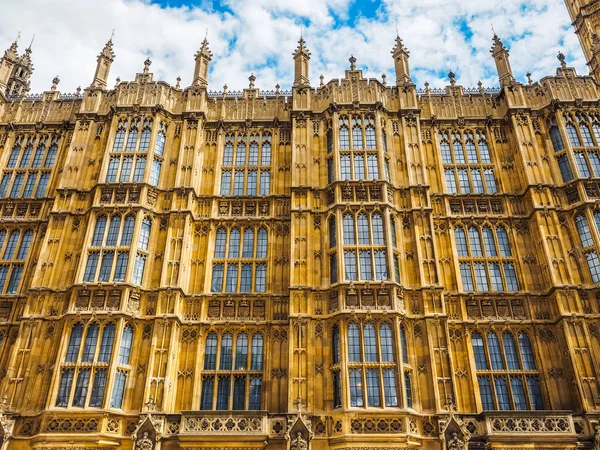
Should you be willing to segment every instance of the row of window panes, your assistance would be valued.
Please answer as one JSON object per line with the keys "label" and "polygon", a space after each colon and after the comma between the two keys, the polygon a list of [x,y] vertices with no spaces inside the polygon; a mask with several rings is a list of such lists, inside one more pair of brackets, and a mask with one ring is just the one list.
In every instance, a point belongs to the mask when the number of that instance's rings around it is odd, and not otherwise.
{"label": "row of window panes", "polygon": [[213,264],[213,271],[211,289],[212,292],[266,292],[266,275],[267,267],[266,263],[246,263],[228,262],[226,263],[217,263]]}
{"label": "row of window panes", "polygon": [[[512,255],[508,235],[505,228],[501,226],[497,227],[495,234],[491,227],[485,226],[481,228],[481,235],[478,228],[472,226],[468,228],[468,244],[466,234],[464,228],[459,226],[454,229],[458,257],[472,257],[476,258],[483,257],[511,257]],[[483,245],[480,237],[483,236]]]}
{"label": "row of window panes", "polygon": [[[374,122],[374,118],[371,116],[367,116],[363,119],[361,116],[355,115],[351,117],[351,125],[349,122],[348,116],[343,115],[338,119],[339,129],[339,150],[348,150],[351,148],[355,150],[359,150],[368,149],[366,150],[376,149],[376,140]],[[352,128],[352,144],[350,141],[350,125]]]}
{"label": "row of window panes", "polygon": [[258,180],[258,170],[237,170],[233,171],[233,180],[231,170],[223,170],[221,176],[220,195],[248,196],[263,195],[269,195],[270,191],[270,178],[271,174],[269,170],[260,170],[260,180]]}
{"label": "row of window panes", "polygon": [[202,379],[201,404],[201,410],[259,410],[261,407],[262,381],[262,376],[238,375],[204,375]]}
{"label": "row of window panes", "polygon": [[[249,339],[248,333],[242,332],[235,336],[235,346],[233,345],[234,341],[234,337],[231,333],[227,332],[222,335],[219,343],[219,338],[216,333],[212,332],[207,335],[204,359],[204,370],[234,371],[262,371],[263,365],[263,350],[264,340],[262,334],[256,333]],[[250,355],[249,352],[249,344],[250,346]]]}
{"label": "row of window panes", "polygon": [[50,172],[43,171],[15,172],[5,172],[0,183],[0,197],[19,198],[34,198],[41,198],[45,197],[50,177]]}
{"label": "row of window panes", "polygon": [[[21,235],[20,230],[12,230],[6,240],[7,233],[7,229],[0,229],[0,252],[3,261],[22,261],[26,260],[33,238],[33,230],[27,230]],[[5,264],[0,263],[0,293],[10,294],[14,294],[18,292],[19,285],[23,274],[24,267],[23,263]]]}
{"label": "row of window panes", "polygon": [[264,135],[262,143],[259,150],[258,135],[251,136],[250,145],[246,145],[246,136],[238,136],[238,142],[235,148],[235,157],[234,154],[234,139],[231,135],[226,137],[223,158],[223,167],[234,166],[250,166],[255,167],[259,165],[264,166],[270,166],[271,162],[271,135]]}
{"label": "row of window panes", "polygon": [[16,168],[25,169],[34,169],[45,168],[49,169],[53,167],[55,163],[58,149],[58,143],[54,143],[48,148],[43,144],[38,146],[34,154],[32,145],[27,145],[21,154],[21,144],[16,144],[12,149],[8,159],[6,169],[12,169]]}
{"label": "row of window panes", "polygon": [[[73,325],[66,356],[65,362],[70,364],[95,363],[100,365],[91,368],[86,366],[78,368],[72,367],[63,367],[60,380],[56,406],[63,407],[70,405],[76,407],[102,407],[107,383],[108,365],[110,361],[114,344],[115,328],[114,323],[108,323],[103,327],[101,342],[98,348],[98,341],[100,326],[94,321],[87,328],[83,348],[83,325],[79,323]],[[128,371],[120,368],[116,373],[110,404],[110,408],[121,408]],[[123,330],[118,357],[117,364],[127,366],[129,362],[133,337],[133,328],[128,324]],[[88,399],[88,393],[93,372],[93,382]],[[77,379],[73,391],[73,382],[75,373],[77,373]],[[106,367],[100,366],[106,363]]]}
{"label": "row of window panes", "polygon": [[494,262],[484,263],[480,263],[460,262],[460,268],[463,292],[472,292],[477,291],[481,292],[488,291],[518,291],[519,288],[515,270],[513,263],[498,263]]}
{"label": "row of window panes", "polygon": [[447,191],[452,194],[468,194],[472,193],[479,194],[486,193],[490,194],[497,193],[497,186],[493,169],[489,168],[478,168],[473,169],[459,168],[448,168],[444,169]]}
{"label": "row of window panes", "polygon": [[445,165],[454,164],[492,164],[490,151],[484,133],[478,141],[477,148],[472,133],[469,132],[464,142],[460,133],[455,132],[451,134],[452,142],[452,150],[446,133],[440,133],[440,146],[443,164]]}
{"label": "row of window panes", "polygon": [[[147,118],[143,119],[142,131],[140,136],[139,131],[141,122],[139,118],[134,118],[129,121],[122,119],[119,121],[111,153],[119,153],[123,152],[127,153],[131,153],[136,151],[141,152],[148,152],[152,132],[153,122],[152,118]],[[162,148],[164,148],[164,133],[162,145],[158,153],[162,155]],[[127,142],[124,149],[125,140]]]}
{"label": "row of window panes", "polygon": [[268,234],[266,228],[259,228],[255,246],[255,230],[252,228],[245,228],[243,232],[243,245],[241,241],[242,234],[239,228],[232,228],[229,232],[229,241],[227,238],[227,229],[220,227],[216,233],[214,259],[228,258],[251,258],[264,259],[267,257],[268,241]]}
{"label": "row of window panes", "polygon": [[[593,282],[596,283],[600,282],[600,262],[597,253],[594,249],[594,242],[587,219],[584,215],[580,214],[575,217],[575,222],[582,247],[585,249],[585,254],[586,260]],[[600,212],[594,212],[594,220],[597,230],[600,231]],[[587,249],[593,249],[590,251]]]}

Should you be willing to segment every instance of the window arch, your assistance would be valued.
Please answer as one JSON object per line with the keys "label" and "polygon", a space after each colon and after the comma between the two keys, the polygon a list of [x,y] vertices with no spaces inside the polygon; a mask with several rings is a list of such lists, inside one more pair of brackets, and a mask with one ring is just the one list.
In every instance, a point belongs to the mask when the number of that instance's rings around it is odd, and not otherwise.
{"label": "window arch", "polygon": [[[477,331],[473,331],[471,339],[479,387],[481,403],[484,410],[516,410],[543,409],[543,403],[540,386],[530,342],[526,332],[518,332],[519,351],[518,352],[513,333],[509,331],[503,331],[501,341],[494,331],[487,332],[487,349],[481,334]],[[491,366],[487,364],[489,359]]]}
{"label": "window arch", "polygon": [[576,225],[582,246],[585,248],[593,245],[593,241],[592,237],[587,220],[585,216],[580,214],[575,217]]}
{"label": "window arch", "polygon": [[349,131],[348,124],[349,124],[347,116],[340,116],[339,121],[339,146],[340,150],[348,150],[350,147]]}
{"label": "window arch", "polygon": [[203,368],[200,406],[202,410],[247,410],[260,410],[261,404],[263,357],[263,335],[257,332],[253,334],[242,331],[238,333],[227,331],[221,334],[219,339],[219,333],[212,331],[207,336],[204,355],[205,359]]}
{"label": "window arch", "polygon": [[336,247],[337,243],[337,235],[336,224],[336,220],[335,216],[331,216],[329,219],[328,223],[329,229],[329,245],[330,249],[332,249]]}

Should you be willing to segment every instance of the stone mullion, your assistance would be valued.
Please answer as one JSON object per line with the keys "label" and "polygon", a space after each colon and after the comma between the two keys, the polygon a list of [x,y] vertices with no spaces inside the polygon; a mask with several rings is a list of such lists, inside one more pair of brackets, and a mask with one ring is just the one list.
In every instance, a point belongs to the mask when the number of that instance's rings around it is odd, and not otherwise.
{"label": "stone mullion", "polygon": [[538,250],[538,257],[542,257],[547,264],[549,274],[551,278],[551,285],[562,285],[564,281],[560,273],[560,269],[555,268],[553,263],[554,255],[554,250],[551,241],[560,238],[552,233],[552,230],[548,229],[549,222],[554,222],[554,218],[549,215],[553,213],[546,213],[539,211],[534,211],[531,222],[532,226],[536,226],[538,231],[539,231],[543,248],[543,252],[542,256]]}
{"label": "stone mullion", "polygon": [[170,323],[170,333],[166,356],[167,362],[164,373],[163,394],[162,410],[169,413],[174,413],[176,405],[176,390],[178,383],[178,378],[177,374],[180,361],[182,356],[178,348],[181,337],[181,327],[176,323],[175,319],[168,319]]}

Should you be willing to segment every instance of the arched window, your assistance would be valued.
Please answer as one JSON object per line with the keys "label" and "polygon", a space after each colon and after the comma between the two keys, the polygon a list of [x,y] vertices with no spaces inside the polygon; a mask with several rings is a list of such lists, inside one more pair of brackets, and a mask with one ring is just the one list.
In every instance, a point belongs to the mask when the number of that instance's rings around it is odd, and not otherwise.
{"label": "arched window", "polygon": [[486,140],[482,139],[478,141],[480,157],[482,163],[491,163],[491,157],[488,145]]}
{"label": "arched window", "polygon": [[580,122],[579,127],[580,132],[583,139],[583,145],[586,147],[593,147],[594,143],[591,135],[590,130],[585,122],[581,121],[583,122]]}
{"label": "arched window", "polygon": [[376,137],[375,130],[373,126],[369,124],[369,125],[366,126],[365,131],[366,149],[368,150],[372,149],[376,149]]}
{"label": "arched window", "polygon": [[113,323],[109,323],[104,327],[102,335],[101,345],[98,357],[98,362],[109,362],[112,354],[113,343],[114,339],[115,327]]}
{"label": "arched window", "polygon": [[96,223],[92,240],[92,246],[102,246],[107,220],[106,216],[98,216]]}
{"label": "arched window", "polygon": [[131,349],[133,337],[133,329],[131,325],[127,325],[124,329],[123,334],[121,341],[118,362],[119,364],[128,365],[129,363]]}
{"label": "arched window", "polygon": [[506,331],[503,335],[503,343],[507,362],[508,370],[519,370],[521,369],[518,355],[516,349],[514,339],[512,334]]}
{"label": "arched window", "polygon": [[384,245],[385,243],[384,234],[384,230],[382,217],[379,213],[372,214],[373,242],[374,245]]}
{"label": "arched window", "polygon": [[215,247],[214,258],[224,258],[225,256],[226,243],[227,237],[226,238],[227,233],[225,228],[219,228],[216,233]]}
{"label": "arched window", "polygon": [[350,371],[350,387],[351,407],[360,407],[364,406],[363,395],[363,386],[362,375],[360,371],[355,369]]}
{"label": "arched window", "polygon": [[237,336],[236,347],[235,370],[241,370],[246,369],[247,365],[248,349],[248,338],[245,333],[241,333]]}
{"label": "arched window", "polygon": [[[26,230],[23,235],[17,256],[17,260],[22,260],[26,259],[32,240],[33,236],[33,230]],[[0,246],[1,249],[1,243]]]}
{"label": "arched window", "polygon": [[509,410],[511,406],[510,403],[510,397],[507,384],[505,377],[496,377],[494,381],[496,389],[496,395],[498,402],[498,410]]}
{"label": "arched window", "polygon": [[499,226],[496,231],[497,236],[500,249],[501,256],[508,257],[512,256],[507,231],[503,226]]}
{"label": "arched window", "polygon": [[252,340],[252,351],[251,370],[262,370],[263,362],[263,336],[259,333],[254,333]]}
{"label": "arched window", "polygon": [[242,253],[242,258],[252,258],[254,251],[254,230],[251,228],[246,228],[244,231],[244,237]]}
{"label": "arched window", "polygon": [[463,164],[466,162],[463,148],[461,139],[459,134],[457,133],[456,133],[453,140],[453,148],[455,163],[458,164]]}
{"label": "arched window", "polygon": [[111,220],[106,241],[106,246],[116,246],[121,226],[121,215],[116,215],[111,218]]}
{"label": "arched window", "polygon": [[575,147],[579,147],[581,146],[581,142],[576,130],[575,126],[571,124],[567,124],[566,129],[567,135],[571,144],[571,146]]}
{"label": "arched window", "polygon": [[337,243],[336,222],[335,216],[331,216],[328,223],[329,225],[329,244],[330,248],[334,248],[335,247]]}
{"label": "arched window", "polygon": [[362,150],[363,148],[362,120],[355,116],[352,120],[353,125],[352,130],[353,149],[358,150]]}
{"label": "arched window", "polygon": [[397,247],[397,242],[396,227],[396,223],[394,218],[392,217],[390,217],[390,230],[391,234],[392,244],[394,247]]}
{"label": "arched window", "polygon": [[443,164],[451,164],[453,163],[452,156],[449,143],[446,141],[442,134],[440,134],[440,138],[445,140],[441,140],[440,145],[442,160]]}
{"label": "arched window", "polygon": [[93,323],[88,326],[86,336],[83,354],[82,355],[82,362],[89,362],[93,361],[95,354],[97,342],[99,331],[99,327],[97,323]]}
{"label": "arched window", "polygon": [[147,217],[143,219],[141,227],[140,234],[138,242],[138,249],[144,250],[144,251],[148,250],[150,236],[151,228],[151,220]]}
{"label": "arched window", "polygon": [[113,146],[112,152],[121,152],[125,139],[125,124],[123,121],[119,121],[118,127],[119,127],[115,135],[115,138]]}
{"label": "arched window", "polygon": [[490,381],[489,377],[483,376],[479,376],[478,381],[483,410],[494,410],[494,398],[492,392]]}
{"label": "arched window", "polygon": [[344,244],[348,244],[351,245],[355,244],[355,240],[354,219],[351,214],[345,214],[343,217],[344,239]]}
{"label": "arched window", "polygon": [[333,364],[339,364],[341,360],[340,339],[339,328],[337,324],[332,327],[332,356]]}
{"label": "arched window", "polygon": [[469,256],[467,242],[465,232],[462,227],[455,227],[455,237],[457,249],[458,256],[462,256],[467,257]]}
{"label": "arched window", "polygon": [[408,359],[407,342],[406,331],[404,326],[401,326],[400,329],[401,348],[402,354],[402,361],[404,364],[408,364]]}
{"label": "arched window", "polygon": [[476,149],[474,142],[470,139],[465,142],[465,147],[467,155],[468,163],[473,164],[478,163],[480,162],[477,154]]}
{"label": "arched window", "polygon": [[258,231],[258,244],[256,254],[256,258],[267,258],[268,242],[268,234],[266,228],[260,228]]}
{"label": "arched window", "polygon": [[519,345],[524,369],[527,370],[536,370],[535,358],[534,357],[533,352],[529,338],[527,334],[521,331],[518,336]]}
{"label": "arched window", "polygon": [[489,226],[483,227],[482,231],[485,248],[486,254],[487,257],[498,256],[493,233],[492,229]]}
{"label": "arched window", "polygon": [[131,244],[135,222],[135,215],[128,215],[125,219],[123,231],[122,233],[120,245],[123,246],[130,246]]}
{"label": "arched window", "polygon": [[393,346],[392,333],[391,327],[387,324],[382,324],[380,327],[380,338],[381,354],[381,358],[383,362],[394,362]]}
{"label": "arched window", "polygon": [[495,370],[500,370],[504,369],[504,362],[502,357],[502,353],[500,348],[500,344],[497,335],[493,332],[489,332],[487,336],[487,340],[490,357],[492,369]]}
{"label": "arched window", "polygon": [[587,219],[582,215],[577,215],[575,219],[576,224],[581,243],[584,248],[588,247],[593,245],[593,240],[588,224]]}
{"label": "arched window", "polygon": [[367,215],[363,213],[358,215],[358,241],[359,245],[369,245],[370,243],[369,224]]}
{"label": "arched window", "polygon": [[218,339],[216,333],[212,332],[207,336],[205,350],[204,370],[216,370],[217,345],[217,341]]}
{"label": "arched window", "polygon": [[339,120],[339,146],[340,150],[348,150],[350,146],[349,133],[348,125],[348,121],[347,117],[343,116]]}
{"label": "arched window", "polygon": [[80,323],[76,323],[72,328],[70,339],[65,360],[68,362],[76,362],[79,354],[83,332],[83,325]]}
{"label": "arched window", "polygon": [[348,327],[348,345],[349,361],[354,362],[361,362],[362,360],[361,353],[360,332],[357,324],[351,323]]}
{"label": "arched window", "polygon": [[271,135],[267,132],[263,137],[263,141],[261,151],[261,166],[267,166],[271,164]]}
{"label": "arched window", "polygon": [[375,331],[375,327],[371,324],[366,324],[364,327],[364,337],[365,359],[366,362],[378,362],[377,348],[377,344]]}
{"label": "arched window", "polygon": [[227,332],[222,337],[221,344],[220,367],[219,365],[220,370],[231,370],[232,362],[232,351],[233,339],[231,333]]}
{"label": "arched window", "polygon": [[240,230],[237,228],[233,228],[230,232],[229,245],[228,258],[239,258],[240,242]]}
{"label": "arched window", "polygon": [[351,178],[351,172],[350,155],[345,154],[340,156],[340,166],[341,180],[350,180]]}
{"label": "arched window", "polygon": [[471,339],[474,353],[475,361],[476,366],[477,370],[488,370],[488,366],[487,361],[485,354],[484,343],[483,339],[480,333],[474,332]]}
{"label": "arched window", "polygon": [[470,227],[468,230],[471,254],[474,257],[482,257],[483,255],[481,242],[479,233],[478,229],[474,227]]}

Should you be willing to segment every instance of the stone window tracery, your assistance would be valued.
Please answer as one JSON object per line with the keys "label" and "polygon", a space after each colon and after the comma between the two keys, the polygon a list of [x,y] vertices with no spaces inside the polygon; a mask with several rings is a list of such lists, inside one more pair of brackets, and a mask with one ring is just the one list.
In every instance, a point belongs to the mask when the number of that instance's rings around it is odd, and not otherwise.
{"label": "stone window tracery", "polygon": [[55,135],[27,135],[29,136],[18,136],[11,151],[0,181],[0,197],[21,198],[45,198],[51,175],[56,159],[60,142],[60,137]]}
{"label": "stone window tracery", "polygon": [[25,264],[33,240],[34,232],[30,229],[25,230],[0,228],[0,293],[9,294],[17,294],[19,290],[20,282],[22,278]]}
{"label": "stone window tracery", "polygon": [[[598,256],[597,247],[586,215],[584,213],[580,214],[577,214],[574,219],[579,238],[592,280],[593,284],[600,282],[600,260]],[[594,222],[596,227],[596,232],[600,232],[600,211],[596,211],[593,215]]]}
{"label": "stone window tracery", "polygon": [[264,340],[262,333],[242,331],[235,333],[228,331],[218,333],[213,331],[206,337],[204,364],[202,374],[201,401],[200,410],[261,410],[262,396],[263,348]]}
{"label": "stone window tracery", "polygon": [[539,373],[537,369],[530,340],[527,334],[523,331],[516,333],[505,331],[500,335],[493,331],[482,333],[476,331],[471,334],[471,342],[474,355],[481,402],[483,410],[542,410],[544,406],[539,380]]}
{"label": "stone window tracery", "polygon": [[479,130],[475,131],[440,131],[439,135],[440,147],[447,192],[453,194],[494,194],[498,191],[492,159],[485,132]]}
{"label": "stone window tracery", "polygon": [[[121,408],[124,394],[125,385],[130,369],[129,365],[130,355],[133,338],[133,328],[129,325],[125,325],[121,334],[119,346],[116,359],[113,354],[115,345],[116,327],[115,321],[92,321],[86,325],[81,320],[72,326],[64,360],[61,364],[59,386],[55,406],[60,407],[102,407]],[[108,406],[109,396],[106,395],[111,372],[115,375],[113,388]]]}
{"label": "stone window tracery", "polygon": [[230,134],[225,137],[221,176],[220,195],[255,196],[270,195],[270,191],[272,144],[272,135],[268,132],[252,132],[247,134],[239,132]]}
{"label": "stone window tracery", "polygon": [[516,273],[516,266],[505,226],[500,226],[493,228],[489,225],[479,226],[472,225],[468,227],[458,226],[454,228],[454,237],[457,253],[463,292],[484,291],[519,291],[519,286]]}
{"label": "stone window tracery", "polygon": [[[90,244],[88,248],[87,259],[83,275],[83,282],[125,282],[136,221],[134,214],[116,214],[110,215],[100,214],[96,218]],[[151,229],[151,222],[149,218],[143,218],[135,256],[134,270],[132,276],[132,281],[136,284],[141,284],[148,254],[148,246]]]}
{"label": "stone window tracery", "polygon": [[342,215],[343,226],[344,272],[346,281],[388,280],[386,240],[383,222],[383,216],[378,211],[371,214],[364,212],[353,213],[347,212]]}
{"label": "stone window tracery", "polygon": [[[379,158],[377,150],[374,117],[370,115],[353,115],[350,120],[347,115],[341,115],[338,121],[339,131],[339,155],[341,180],[375,180],[379,179]],[[334,178],[330,176],[330,182]],[[352,131],[350,134],[350,127]]]}
{"label": "stone window tracery", "polygon": [[268,240],[268,230],[264,227],[255,228],[251,227],[242,228],[235,227],[228,229],[220,226],[216,231],[211,290],[213,292],[266,292]]}

